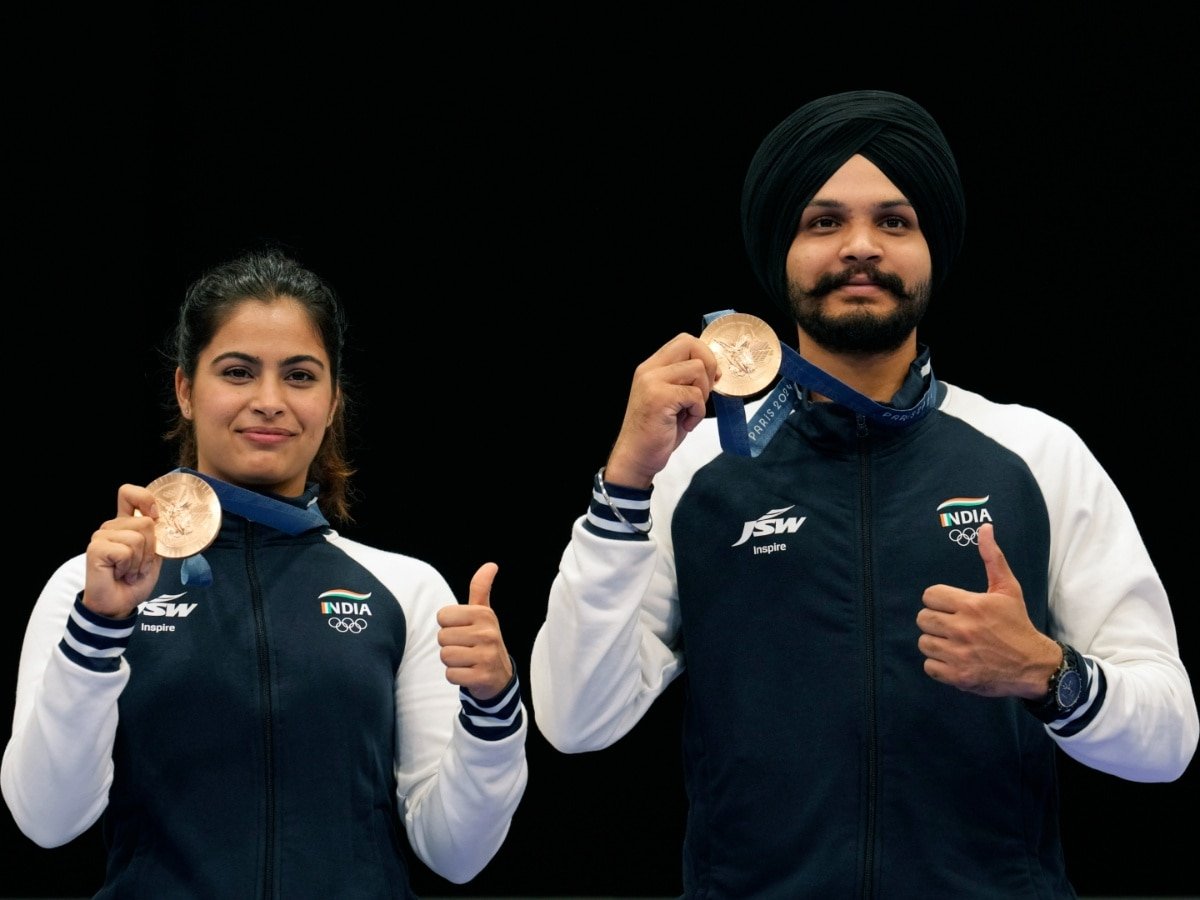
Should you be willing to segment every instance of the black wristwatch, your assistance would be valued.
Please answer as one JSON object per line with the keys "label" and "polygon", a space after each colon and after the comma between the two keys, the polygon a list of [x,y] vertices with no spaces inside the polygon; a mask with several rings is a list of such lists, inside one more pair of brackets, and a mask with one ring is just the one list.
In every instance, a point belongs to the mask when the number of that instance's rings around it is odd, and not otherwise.
{"label": "black wristwatch", "polygon": [[1083,677],[1077,655],[1073,649],[1064,643],[1056,640],[1062,651],[1063,659],[1059,667],[1050,677],[1046,697],[1035,700],[1024,700],[1025,705],[1040,721],[1051,722],[1067,717],[1079,704],[1083,696]]}

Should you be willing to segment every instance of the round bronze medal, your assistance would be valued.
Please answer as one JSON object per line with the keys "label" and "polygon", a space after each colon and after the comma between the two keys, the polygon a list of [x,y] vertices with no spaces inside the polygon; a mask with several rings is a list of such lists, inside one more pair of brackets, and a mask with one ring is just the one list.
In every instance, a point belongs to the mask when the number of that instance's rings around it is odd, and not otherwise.
{"label": "round bronze medal", "polygon": [[729,397],[747,397],[762,391],[771,385],[780,370],[782,355],[779,339],[772,328],[766,321],[750,314],[728,313],[715,319],[702,331],[700,338],[716,356],[718,367],[718,377],[713,387],[714,392]]}
{"label": "round bronze medal", "polygon": [[158,555],[167,558],[182,558],[191,556],[206,549],[215,539],[221,525],[221,508],[218,496],[211,485],[198,476],[184,472],[171,472],[152,481],[147,488],[155,497],[159,513],[155,529]]}

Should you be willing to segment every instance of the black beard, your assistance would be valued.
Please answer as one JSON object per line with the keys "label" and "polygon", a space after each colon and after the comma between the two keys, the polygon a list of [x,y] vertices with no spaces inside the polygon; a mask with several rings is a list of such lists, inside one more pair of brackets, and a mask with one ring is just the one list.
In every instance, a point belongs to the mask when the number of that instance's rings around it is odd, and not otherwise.
{"label": "black beard", "polygon": [[[930,281],[921,282],[910,290],[897,275],[881,273],[873,267],[857,266],[836,275],[823,275],[811,291],[806,291],[793,282],[789,282],[789,303],[794,318],[801,329],[820,346],[832,352],[861,355],[891,352],[902,346],[927,312],[931,294]],[[847,284],[856,274],[866,274],[877,284],[892,293],[897,302],[895,310],[885,316],[867,310],[831,317],[825,314],[823,299],[831,292]]]}

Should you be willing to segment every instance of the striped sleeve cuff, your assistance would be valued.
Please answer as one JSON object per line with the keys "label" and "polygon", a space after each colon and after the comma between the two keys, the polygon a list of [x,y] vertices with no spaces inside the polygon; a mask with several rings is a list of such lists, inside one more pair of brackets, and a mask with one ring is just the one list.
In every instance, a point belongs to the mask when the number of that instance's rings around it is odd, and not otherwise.
{"label": "striped sleeve cuff", "polygon": [[460,688],[461,709],[459,715],[460,721],[468,732],[481,739],[492,741],[500,740],[517,732],[522,727],[523,715],[519,681],[514,664],[514,674],[507,687],[495,697],[487,701],[481,701],[475,698],[464,688]]}
{"label": "striped sleeve cuff", "polygon": [[1069,737],[1078,733],[1092,722],[1104,704],[1107,682],[1103,671],[1094,660],[1074,650],[1083,680],[1083,700],[1070,716],[1061,720],[1047,723],[1052,732],[1061,737]]}
{"label": "striped sleeve cuff", "polygon": [[138,617],[134,616],[124,619],[113,619],[88,610],[82,603],[82,590],[76,597],[66,629],[59,646],[68,658],[79,665],[92,670],[103,672],[116,671],[120,665],[120,659],[132,635]]}
{"label": "striped sleeve cuff", "polygon": [[647,540],[652,524],[650,513],[650,500],[653,487],[646,490],[615,485],[602,481],[602,470],[594,475],[592,497],[584,524],[587,529],[598,535],[625,540]]}

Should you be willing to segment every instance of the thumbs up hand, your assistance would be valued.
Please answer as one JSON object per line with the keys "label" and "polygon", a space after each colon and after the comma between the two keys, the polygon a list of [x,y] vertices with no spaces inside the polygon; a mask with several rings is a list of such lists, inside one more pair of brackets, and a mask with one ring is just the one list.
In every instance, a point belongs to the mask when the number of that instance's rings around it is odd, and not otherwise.
{"label": "thumbs up hand", "polygon": [[1061,659],[1061,651],[1052,639],[1036,630],[1029,617],[1020,586],[995,539],[992,524],[984,524],[978,531],[979,552],[989,581],[986,592],[978,593],[942,584],[930,586],[923,592],[923,607],[915,618],[921,633],[917,646],[925,657],[924,670],[933,679],[985,697],[1016,696],[1033,699],[1045,695],[1049,678]]}
{"label": "thumbs up hand", "polygon": [[512,662],[504,643],[496,615],[490,604],[490,591],[499,566],[489,561],[482,565],[471,579],[467,603],[443,607],[438,612],[440,658],[447,668],[447,681],[467,689],[476,700],[487,701],[498,695],[509,683],[513,676]]}

